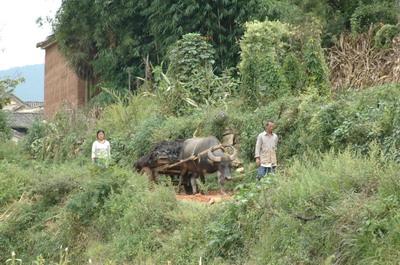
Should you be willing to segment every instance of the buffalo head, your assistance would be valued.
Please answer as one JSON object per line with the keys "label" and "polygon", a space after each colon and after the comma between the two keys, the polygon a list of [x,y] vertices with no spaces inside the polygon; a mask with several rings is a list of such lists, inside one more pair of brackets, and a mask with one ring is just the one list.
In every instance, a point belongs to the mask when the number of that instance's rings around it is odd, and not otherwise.
{"label": "buffalo head", "polygon": [[231,162],[235,159],[237,152],[237,151],[234,147],[230,147],[234,150],[233,154],[229,155],[221,151],[218,152],[218,155],[215,155],[213,149],[211,149],[207,152],[207,156],[209,160],[216,164],[218,167],[218,173],[220,180],[229,179],[231,178]]}

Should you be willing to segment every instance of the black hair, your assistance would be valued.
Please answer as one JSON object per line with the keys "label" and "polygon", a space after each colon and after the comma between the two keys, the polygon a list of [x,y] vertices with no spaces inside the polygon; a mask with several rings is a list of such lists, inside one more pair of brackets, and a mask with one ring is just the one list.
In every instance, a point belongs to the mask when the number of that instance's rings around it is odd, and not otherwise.
{"label": "black hair", "polygon": [[98,130],[96,134],[96,138],[98,138],[99,133],[103,133],[105,136],[105,134],[104,130],[100,130],[102,129]]}
{"label": "black hair", "polygon": [[270,123],[271,123],[275,124],[273,120],[267,120],[264,124],[264,126],[266,126]]}

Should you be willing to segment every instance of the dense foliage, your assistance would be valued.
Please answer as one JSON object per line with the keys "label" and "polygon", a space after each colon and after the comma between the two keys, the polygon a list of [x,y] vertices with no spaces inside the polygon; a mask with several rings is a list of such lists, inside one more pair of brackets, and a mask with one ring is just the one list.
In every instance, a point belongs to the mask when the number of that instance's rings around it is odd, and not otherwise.
{"label": "dense foliage", "polygon": [[122,1],[98,1],[90,0],[85,2],[69,1],[63,1],[55,26],[56,30],[56,37],[62,49],[79,74],[85,77],[98,76],[105,81],[110,81],[127,86],[126,67],[132,67],[136,76],[144,76],[143,59],[148,56],[153,65],[159,64],[165,60],[168,48],[186,33],[197,32],[207,37],[216,48],[217,65],[221,71],[227,67],[236,65],[238,57],[238,50],[237,40],[243,32],[242,24],[256,14],[261,1],[209,1],[205,3],[201,1],[140,1],[136,0]]}
{"label": "dense foliage", "polygon": [[331,46],[343,31],[361,32],[367,30],[372,23],[384,23],[395,24],[397,20],[398,6],[395,0],[386,0],[376,3],[370,0],[354,1],[320,1],[314,0],[300,1],[296,0],[206,1],[189,0],[183,1],[144,1],[136,0],[122,1],[64,1],[55,21],[56,37],[66,57],[81,76],[87,78],[96,76],[97,80],[115,83],[119,86],[128,87],[128,71],[132,71],[137,76],[144,76],[149,63],[156,66],[167,59],[167,50],[186,33],[196,32],[206,37],[214,47],[217,72],[236,65],[239,59],[239,48],[238,41],[243,35],[245,22],[257,19],[261,21],[267,20],[272,21],[277,20],[301,26],[305,29],[310,23],[318,20],[322,27],[322,42],[324,46]]}
{"label": "dense foliage", "polygon": [[9,124],[7,115],[9,115],[3,111],[2,108],[9,103],[10,103],[10,99],[13,89],[19,84],[25,80],[22,78],[14,79],[6,78],[2,78],[4,79],[0,79],[0,141],[4,141],[10,138],[11,136],[11,129]]}
{"label": "dense foliage", "polygon": [[2,79],[4,78],[0,79],[0,111],[4,106],[4,105],[8,104],[10,99],[10,96],[13,90],[16,86],[22,82],[24,82],[24,79],[22,78],[14,79],[6,78]]}
{"label": "dense foliage", "polygon": [[0,140],[3,141],[9,139],[11,136],[11,129],[8,123],[7,115],[8,114],[1,110],[0,111]]}

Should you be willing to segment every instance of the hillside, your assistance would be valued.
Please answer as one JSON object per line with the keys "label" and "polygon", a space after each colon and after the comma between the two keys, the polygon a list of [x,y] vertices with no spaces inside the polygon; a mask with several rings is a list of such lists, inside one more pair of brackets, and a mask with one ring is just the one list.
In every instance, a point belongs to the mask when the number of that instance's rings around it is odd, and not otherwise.
{"label": "hillside", "polygon": [[[5,133],[0,135],[0,263],[47,264],[65,264],[268,265],[355,265],[378,264],[397,265],[400,259],[400,78],[400,33],[397,2],[392,0],[372,1],[263,0],[249,1],[158,1],[64,1],[57,18],[56,35],[62,50],[79,75],[99,77],[98,93],[84,109],[62,109],[49,121],[35,123],[24,140],[18,143],[10,142]],[[204,161],[218,168],[197,185],[205,195],[178,194],[177,178],[160,174],[157,182],[137,171],[138,161],[154,168],[152,152],[158,151],[165,163],[167,157],[157,147],[174,143],[171,153],[176,161],[182,158],[181,139],[214,136],[221,141],[228,131],[239,154],[234,163],[223,151],[208,154]],[[267,121],[274,121],[273,131],[278,135],[276,173],[256,179],[258,167],[254,157],[257,139]],[[100,128],[111,145],[111,157],[103,153],[99,163],[92,163],[92,145]],[[186,165],[187,172],[177,167],[189,187],[188,178],[205,173],[195,160]],[[229,193],[207,202],[207,195],[217,195],[222,187]],[[220,179],[229,167],[233,171],[232,180]],[[0,115],[0,133],[9,129]],[[128,73],[136,77],[130,87],[126,82]],[[274,155],[274,148],[265,153]],[[242,171],[235,170],[239,163]]]}
{"label": "hillside", "polygon": [[14,92],[15,95],[25,101],[44,101],[44,67],[43,63],[38,65],[32,65],[20,67],[17,67],[5,70],[0,70],[0,78],[10,77],[11,78],[16,78],[23,77],[26,81],[17,86]]}

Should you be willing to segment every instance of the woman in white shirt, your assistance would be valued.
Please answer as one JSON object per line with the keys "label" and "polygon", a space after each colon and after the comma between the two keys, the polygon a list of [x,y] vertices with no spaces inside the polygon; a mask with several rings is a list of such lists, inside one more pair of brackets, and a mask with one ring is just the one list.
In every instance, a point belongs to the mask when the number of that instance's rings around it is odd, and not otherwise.
{"label": "woman in white shirt", "polygon": [[101,166],[108,167],[111,157],[111,151],[110,144],[105,138],[105,132],[102,130],[98,130],[96,136],[97,140],[93,142],[92,147],[92,152],[91,157],[93,162],[98,165]]}

